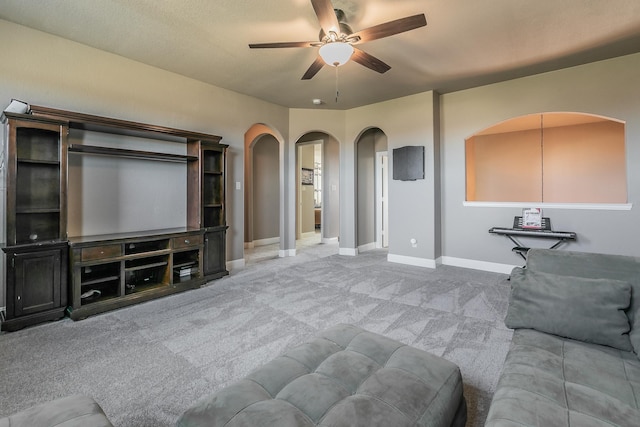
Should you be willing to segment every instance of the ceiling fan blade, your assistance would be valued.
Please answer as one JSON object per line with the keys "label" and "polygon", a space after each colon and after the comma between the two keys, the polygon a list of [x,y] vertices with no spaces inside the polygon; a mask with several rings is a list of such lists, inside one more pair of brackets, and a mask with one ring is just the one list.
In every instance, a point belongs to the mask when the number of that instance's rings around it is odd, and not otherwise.
{"label": "ceiling fan blade", "polygon": [[319,55],[316,59],[305,73],[302,78],[302,80],[308,80],[314,77],[323,66],[324,62],[320,56]]}
{"label": "ceiling fan blade", "polygon": [[338,20],[332,4],[330,0],[311,0],[312,5],[317,16],[321,27],[327,35],[332,31],[335,32],[340,33],[340,29]]}
{"label": "ceiling fan blade", "polygon": [[377,25],[357,32],[351,35],[349,38],[360,38],[356,43],[362,43],[386,37],[411,30],[427,25],[425,14],[418,14]]}
{"label": "ceiling fan blade", "polygon": [[372,70],[382,74],[392,68],[387,64],[375,57],[359,49],[354,47],[354,52],[351,58],[354,61]]}
{"label": "ceiling fan blade", "polygon": [[305,41],[303,42],[284,42],[262,43],[253,43],[249,44],[249,48],[285,48],[312,47],[319,42]]}

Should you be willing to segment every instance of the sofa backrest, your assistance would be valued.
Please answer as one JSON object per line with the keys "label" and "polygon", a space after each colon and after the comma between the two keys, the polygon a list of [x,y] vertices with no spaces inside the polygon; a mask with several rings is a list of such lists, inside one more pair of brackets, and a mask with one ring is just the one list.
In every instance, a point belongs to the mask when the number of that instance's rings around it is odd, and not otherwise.
{"label": "sofa backrest", "polygon": [[530,249],[528,252],[526,266],[531,270],[554,274],[588,278],[604,278],[627,281],[632,284],[640,282],[640,258],[628,256],[591,253],[544,249]]}

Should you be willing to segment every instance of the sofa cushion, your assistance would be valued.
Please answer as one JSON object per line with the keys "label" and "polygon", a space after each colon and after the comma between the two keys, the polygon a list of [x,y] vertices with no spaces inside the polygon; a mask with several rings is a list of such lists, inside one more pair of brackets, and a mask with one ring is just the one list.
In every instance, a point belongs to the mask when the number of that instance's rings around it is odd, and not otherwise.
{"label": "sofa cushion", "polygon": [[309,342],[292,349],[256,370],[243,379],[205,398],[187,410],[177,421],[177,427],[239,427],[243,426],[282,427],[359,427],[379,426],[410,427],[465,426],[466,408],[460,371],[456,365],[446,360],[380,335],[366,331],[352,325],[339,325],[325,331]]}
{"label": "sofa cushion", "polygon": [[104,413],[102,409],[92,398],[82,395],[72,395],[31,407],[5,418],[0,418],[0,427],[112,427],[112,425]]}
{"label": "sofa cushion", "polygon": [[521,268],[515,268],[510,277],[512,289],[507,315],[505,321],[506,326],[513,329],[524,328],[532,329],[582,341],[605,345],[627,351],[633,350],[629,339],[629,323],[625,310],[629,307],[631,295],[631,287],[629,283],[610,279],[594,279],[543,273]]}
{"label": "sofa cushion", "polygon": [[627,312],[631,329],[629,334],[630,340],[636,354],[640,356],[640,257],[579,252],[562,250],[562,251],[547,249],[531,249],[527,255],[527,269],[540,272],[588,278],[605,278],[624,281],[630,283],[632,290],[631,302]]}
{"label": "sofa cushion", "polygon": [[640,362],[632,352],[626,352],[609,347],[586,343],[527,329],[519,329],[514,332],[513,340],[484,427],[527,426],[575,426],[629,427],[637,426],[640,419]]}

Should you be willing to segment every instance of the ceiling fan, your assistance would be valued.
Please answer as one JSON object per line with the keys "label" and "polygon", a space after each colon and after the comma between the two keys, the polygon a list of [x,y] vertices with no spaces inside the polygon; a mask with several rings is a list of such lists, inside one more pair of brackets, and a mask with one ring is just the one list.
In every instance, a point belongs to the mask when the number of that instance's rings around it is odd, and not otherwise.
{"label": "ceiling fan", "polygon": [[325,64],[336,67],[345,63],[352,59],[357,63],[382,74],[388,71],[391,67],[379,59],[354,46],[358,44],[394,35],[427,25],[425,14],[419,14],[391,21],[361,30],[354,33],[344,21],[344,13],[338,9],[334,9],[330,0],[310,0],[320,23],[321,29],[318,41],[288,42],[261,43],[249,44],[249,48],[284,48],[307,47],[319,47],[319,55],[304,74],[301,80],[308,80],[315,76]]}

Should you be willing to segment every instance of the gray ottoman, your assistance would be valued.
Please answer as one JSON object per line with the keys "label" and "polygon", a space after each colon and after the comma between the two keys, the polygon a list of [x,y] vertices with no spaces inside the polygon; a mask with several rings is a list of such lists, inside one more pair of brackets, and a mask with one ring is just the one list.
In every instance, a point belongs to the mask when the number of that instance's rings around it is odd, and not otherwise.
{"label": "gray ottoman", "polygon": [[34,406],[5,418],[0,418],[0,427],[113,427],[100,406],[91,397],[80,395],[73,395]]}
{"label": "gray ottoman", "polygon": [[248,426],[275,427],[306,427],[321,426],[343,427],[463,426],[466,421],[466,407],[460,370],[455,364],[438,357],[377,334],[349,325],[339,325],[325,331],[310,342],[294,348],[258,369],[242,380],[202,400],[184,413],[177,422],[177,427],[233,427]]}

